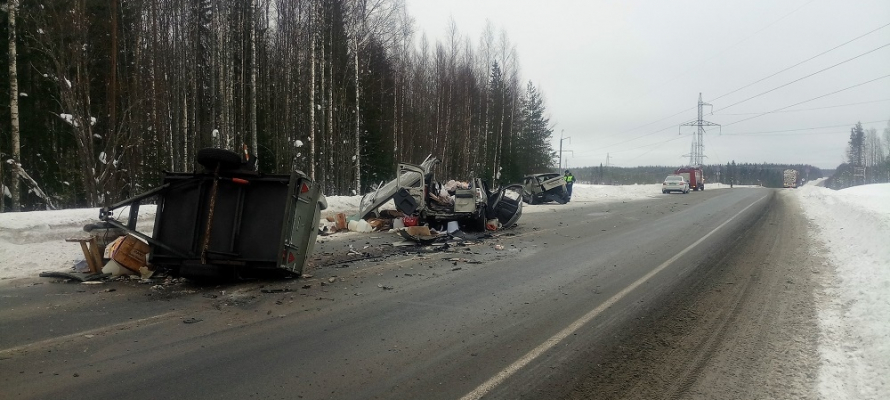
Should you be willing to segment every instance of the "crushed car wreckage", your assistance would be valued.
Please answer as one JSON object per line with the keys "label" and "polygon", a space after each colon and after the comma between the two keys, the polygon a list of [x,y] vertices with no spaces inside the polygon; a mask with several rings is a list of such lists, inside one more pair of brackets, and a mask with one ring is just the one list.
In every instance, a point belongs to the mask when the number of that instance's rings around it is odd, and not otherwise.
{"label": "crushed car wreckage", "polygon": [[365,219],[379,216],[379,208],[390,200],[394,201],[396,209],[406,215],[405,221],[413,221],[415,217],[418,223],[443,228],[449,224],[459,223],[467,230],[483,231],[514,226],[522,214],[522,186],[518,184],[511,185],[492,191],[482,178],[474,177],[464,182],[451,180],[443,183],[436,180],[433,171],[439,160],[433,157],[429,157],[420,165],[400,163],[397,169],[396,178],[376,190],[365,195],[361,200],[358,218]]}

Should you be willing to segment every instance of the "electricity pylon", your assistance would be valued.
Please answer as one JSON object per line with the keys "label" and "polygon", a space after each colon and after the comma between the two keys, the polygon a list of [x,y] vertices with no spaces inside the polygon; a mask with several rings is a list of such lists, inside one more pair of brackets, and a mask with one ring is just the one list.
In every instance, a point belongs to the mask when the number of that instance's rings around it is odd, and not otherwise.
{"label": "electricity pylon", "polygon": [[703,106],[712,106],[711,104],[703,102],[701,93],[699,93],[698,106],[698,116],[697,120],[684,123],[678,126],[680,130],[685,126],[693,126],[698,128],[695,134],[693,134],[692,149],[690,155],[690,166],[699,166],[703,164],[704,152],[703,135],[705,131],[704,127],[709,126],[716,126],[720,127],[720,125],[707,121],[703,121]]}

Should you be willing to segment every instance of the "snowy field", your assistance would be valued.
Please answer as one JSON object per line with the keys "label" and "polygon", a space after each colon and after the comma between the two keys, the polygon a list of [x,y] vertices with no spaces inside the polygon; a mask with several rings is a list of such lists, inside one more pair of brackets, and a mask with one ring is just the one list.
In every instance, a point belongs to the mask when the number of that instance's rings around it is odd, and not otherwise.
{"label": "snowy field", "polygon": [[[817,181],[796,190],[785,189],[798,200],[811,223],[811,237],[822,246],[812,250],[824,254],[830,265],[823,266],[824,290],[817,295],[822,340],[820,346],[822,361],[818,390],[824,399],[890,399],[890,184],[867,185],[836,191],[816,186]],[[78,244],[64,242],[65,238],[84,236],[83,225],[97,221],[99,209],[76,209],[70,210],[0,214],[0,284],[13,284],[18,278],[35,277],[42,271],[68,269],[83,257]],[[575,184],[572,202],[565,206],[551,204],[524,206],[523,213],[549,212],[559,207],[577,207],[587,203],[610,203],[664,197],[658,184],[615,186]],[[357,212],[360,196],[332,196],[327,198],[329,206],[324,215]],[[140,208],[140,231],[149,232],[155,210],[151,205]],[[708,184],[707,190],[728,189],[726,185]]]}

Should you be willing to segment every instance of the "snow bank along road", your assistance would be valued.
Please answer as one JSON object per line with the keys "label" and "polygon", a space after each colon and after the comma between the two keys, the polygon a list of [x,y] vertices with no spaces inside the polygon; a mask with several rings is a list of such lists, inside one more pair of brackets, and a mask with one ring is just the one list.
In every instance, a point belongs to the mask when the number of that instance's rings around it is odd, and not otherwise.
{"label": "snow bank along road", "polygon": [[219,286],[169,285],[151,288],[127,281],[97,285],[74,285],[35,280],[1,287],[0,381],[5,398],[156,399],[163,393],[174,398],[444,398],[688,398],[809,398],[816,366],[813,315],[807,280],[795,274],[807,261],[801,219],[785,198],[765,189],[734,189],[655,197],[635,202],[572,204],[525,215],[520,226],[492,238],[440,251],[385,246],[396,239],[382,234],[374,236],[347,235],[322,242],[313,278]]}

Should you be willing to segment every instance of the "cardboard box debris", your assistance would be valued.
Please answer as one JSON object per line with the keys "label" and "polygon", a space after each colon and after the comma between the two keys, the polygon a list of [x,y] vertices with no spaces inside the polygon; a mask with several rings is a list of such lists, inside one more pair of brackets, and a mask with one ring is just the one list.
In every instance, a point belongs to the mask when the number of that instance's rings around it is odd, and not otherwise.
{"label": "cardboard box debris", "polygon": [[128,235],[121,240],[113,242],[109,247],[111,250],[111,258],[122,266],[134,272],[139,273],[141,267],[146,266],[147,262],[147,256],[150,250],[149,245],[132,235]]}
{"label": "cardboard box debris", "polygon": [[429,227],[425,226],[409,226],[404,229],[409,235],[414,236],[430,236],[432,235]]}
{"label": "cardboard box debris", "polygon": [[380,218],[371,218],[366,221],[372,226],[375,231],[383,231],[391,229],[393,224],[393,220]]}
{"label": "cardboard box debris", "polygon": [[347,229],[348,225],[347,224],[347,219],[345,213],[338,213],[335,217],[336,226],[338,230],[343,230]]}

